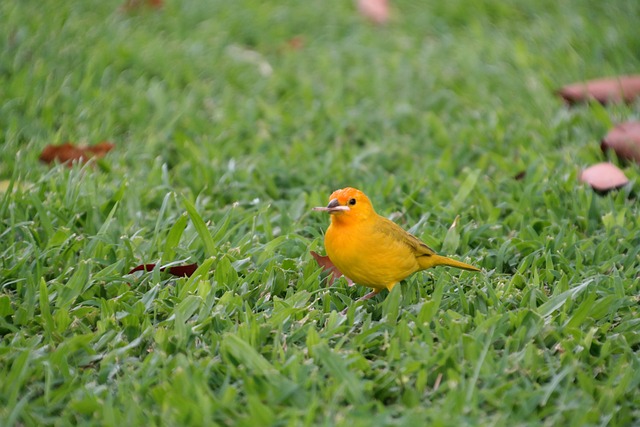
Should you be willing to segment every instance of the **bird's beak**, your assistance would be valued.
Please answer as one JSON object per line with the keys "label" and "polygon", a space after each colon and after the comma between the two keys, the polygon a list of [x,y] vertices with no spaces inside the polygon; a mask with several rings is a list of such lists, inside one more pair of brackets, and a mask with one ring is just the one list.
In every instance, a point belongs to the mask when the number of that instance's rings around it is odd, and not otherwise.
{"label": "bird's beak", "polygon": [[348,211],[350,210],[348,206],[344,205],[340,205],[338,199],[332,199],[326,207],[317,207],[313,208],[313,210],[318,211],[325,211],[330,213],[330,214],[338,212]]}

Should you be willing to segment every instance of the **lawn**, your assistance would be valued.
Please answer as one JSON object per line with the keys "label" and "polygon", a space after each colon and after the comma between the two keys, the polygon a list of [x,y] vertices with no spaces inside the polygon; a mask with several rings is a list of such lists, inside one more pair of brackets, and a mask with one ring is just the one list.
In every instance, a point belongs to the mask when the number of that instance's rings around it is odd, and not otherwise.
{"label": "lawn", "polygon": [[[376,26],[359,15],[353,1],[167,0],[162,7],[122,11],[119,1],[0,1],[0,425],[238,425],[623,426],[640,424],[640,166],[601,153],[599,141],[616,122],[640,118],[640,103],[605,106],[593,102],[569,108],[554,94],[564,84],[640,71],[640,3],[636,0],[393,1],[390,23]],[[312,207],[326,205],[330,192],[349,185],[367,192],[380,214],[390,218],[440,252],[483,268],[480,274],[442,268],[421,272],[367,302],[354,302],[369,290],[340,280],[331,287],[309,251],[324,253],[323,234],[330,219]],[[116,147],[104,157],[85,164],[44,164],[37,159],[45,146],[69,141],[83,145],[109,141]],[[581,169],[610,158],[632,182],[621,189],[601,196],[579,182]],[[159,270],[163,265],[199,264],[191,277],[177,277]],[[142,263],[158,264],[151,272],[127,273]]]}

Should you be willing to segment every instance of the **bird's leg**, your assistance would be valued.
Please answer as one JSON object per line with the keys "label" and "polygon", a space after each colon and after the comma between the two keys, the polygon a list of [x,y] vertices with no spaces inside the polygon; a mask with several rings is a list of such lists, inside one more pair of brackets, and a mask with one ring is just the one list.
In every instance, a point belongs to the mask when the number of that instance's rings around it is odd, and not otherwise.
{"label": "bird's leg", "polygon": [[362,301],[364,301],[372,298],[380,292],[381,291],[376,289],[369,293],[363,296],[357,300],[357,302]]}
{"label": "bird's leg", "polygon": [[349,287],[355,286],[356,285],[351,279],[346,276],[343,276],[346,280]]}
{"label": "bird's leg", "polygon": [[[357,300],[355,301],[357,302],[364,301],[370,299],[376,295],[381,291],[379,290],[373,290],[373,291],[367,294],[366,294]],[[340,314],[345,315],[347,312],[349,307],[348,306],[340,312],[342,313]]]}

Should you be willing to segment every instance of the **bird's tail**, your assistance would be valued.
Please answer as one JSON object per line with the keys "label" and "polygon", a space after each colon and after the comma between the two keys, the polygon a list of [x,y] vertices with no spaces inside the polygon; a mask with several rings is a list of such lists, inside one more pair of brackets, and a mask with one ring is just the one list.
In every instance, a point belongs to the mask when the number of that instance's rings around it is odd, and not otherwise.
{"label": "bird's tail", "polygon": [[443,256],[433,254],[430,256],[423,256],[418,258],[421,268],[425,269],[437,266],[448,266],[471,271],[480,271],[480,269],[473,266],[469,264],[462,262]]}

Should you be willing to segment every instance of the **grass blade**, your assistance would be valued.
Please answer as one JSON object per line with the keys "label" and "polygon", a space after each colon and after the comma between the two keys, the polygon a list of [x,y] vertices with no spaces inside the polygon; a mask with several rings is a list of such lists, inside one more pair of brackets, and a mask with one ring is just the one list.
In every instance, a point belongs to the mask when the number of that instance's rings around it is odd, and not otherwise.
{"label": "grass blade", "polygon": [[363,383],[348,367],[342,358],[336,353],[332,352],[326,344],[322,343],[317,345],[313,349],[313,354],[322,364],[326,370],[345,390],[349,399],[353,402],[359,403],[363,403],[365,399]]}
{"label": "grass blade", "polygon": [[183,204],[193,224],[205,247],[205,255],[212,258],[217,252],[214,240],[204,221],[197,211],[196,207],[185,197],[183,197]]}
{"label": "grass blade", "polygon": [[277,375],[276,369],[259,353],[249,344],[236,335],[230,334],[226,334],[223,339],[222,344],[222,351],[232,356],[237,361],[245,365],[245,366],[256,374],[261,375]]}
{"label": "grass blade", "polygon": [[162,259],[161,264],[165,264],[173,261],[176,253],[175,248],[178,247],[180,240],[188,222],[188,218],[187,214],[182,214],[176,221],[171,228],[166,238],[162,255]]}
{"label": "grass blade", "polygon": [[579,285],[560,294],[552,297],[546,302],[538,307],[537,311],[543,318],[548,319],[552,314],[563,306],[568,300],[573,298],[585,289],[594,279],[590,278]]}

